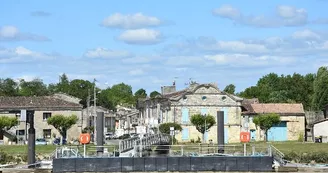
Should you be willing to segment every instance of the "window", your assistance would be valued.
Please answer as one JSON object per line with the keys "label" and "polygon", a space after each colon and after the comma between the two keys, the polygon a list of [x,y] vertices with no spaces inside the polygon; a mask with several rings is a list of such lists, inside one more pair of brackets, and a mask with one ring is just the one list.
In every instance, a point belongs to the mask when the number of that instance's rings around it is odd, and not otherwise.
{"label": "window", "polygon": [[46,121],[47,121],[47,119],[51,117],[51,113],[43,113],[43,120]]}
{"label": "window", "polygon": [[43,129],[43,137],[46,138],[51,138],[51,129]]}
{"label": "window", "polygon": [[204,101],[208,98],[206,96],[202,96],[202,100]]}
{"label": "window", "polygon": [[25,135],[25,130],[16,130],[16,134],[17,136],[21,136]]}

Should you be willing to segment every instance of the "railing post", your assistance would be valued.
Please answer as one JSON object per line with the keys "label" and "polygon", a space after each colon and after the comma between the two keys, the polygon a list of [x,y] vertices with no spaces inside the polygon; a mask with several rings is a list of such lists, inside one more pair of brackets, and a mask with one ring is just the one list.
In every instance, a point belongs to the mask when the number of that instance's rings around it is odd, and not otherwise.
{"label": "railing post", "polygon": [[268,148],[269,156],[272,157],[272,149],[270,144]]}
{"label": "railing post", "polygon": [[181,145],[181,156],[185,155],[184,154],[183,145]]}
{"label": "railing post", "polygon": [[255,145],[253,145],[252,148],[252,154],[254,157],[255,153]]}

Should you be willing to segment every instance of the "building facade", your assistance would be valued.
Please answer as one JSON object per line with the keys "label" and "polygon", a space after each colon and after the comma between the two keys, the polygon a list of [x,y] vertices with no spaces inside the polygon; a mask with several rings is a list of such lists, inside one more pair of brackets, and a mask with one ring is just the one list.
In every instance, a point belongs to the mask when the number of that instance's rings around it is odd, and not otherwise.
{"label": "building facade", "polygon": [[251,136],[250,136],[252,141],[257,141],[264,140],[264,131],[260,130],[253,122],[253,117],[260,116],[266,114],[274,113],[280,115],[281,123],[277,124],[270,128],[268,132],[268,137],[267,135],[269,141],[277,141],[300,140],[304,141],[305,131],[305,124],[306,126],[305,117],[305,113],[302,104],[291,104],[279,103],[275,104],[271,103],[266,104],[258,103],[250,104],[244,103],[242,115],[242,131],[250,132]]}
{"label": "building facade", "polygon": [[47,119],[55,115],[66,115],[64,116],[76,115],[78,118],[78,122],[69,129],[67,133],[67,141],[70,141],[78,139],[82,129],[87,126],[84,122],[84,117],[82,113],[82,106],[79,102],[79,100],[70,96],[63,94],[56,94],[51,96],[14,97],[0,97],[0,116],[10,116],[17,117],[19,121],[18,125],[10,129],[4,133],[0,134],[0,141],[5,144],[6,144],[16,137],[18,141],[26,141],[28,138],[27,131],[29,126],[26,122],[26,118],[22,116],[21,112],[25,110],[34,110],[34,124],[36,132],[36,138],[44,138],[50,142],[56,137],[60,137],[59,132],[51,125],[47,124]]}
{"label": "building facade", "polygon": [[[174,86],[168,86],[168,89],[162,86],[162,96],[151,99],[149,98],[138,102],[138,108],[140,111],[140,119],[144,121],[140,124],[148,131],[162,123],[170,122],[174,122],[182,125],[182,131],[176,135],[176,139],[181,142],[189,142],[192,140],[198,140],[198,138],[202,139],[202,134],[196,130],[195,126],[192,125],[190,121],[190,117],[195,114],[209,115],[214,116],[215,120],[217,119],[217,111],[224,111],[224,126],[225,143],[240,142],[239,134],[240,135],[242,98],[231,95],[219,90],[215,84],[201,84],[193,83],[187,88],[180,91],[176,91]],[[205,133],[205,139],[208,143],[209,139],[217,143],[217,123]]]}

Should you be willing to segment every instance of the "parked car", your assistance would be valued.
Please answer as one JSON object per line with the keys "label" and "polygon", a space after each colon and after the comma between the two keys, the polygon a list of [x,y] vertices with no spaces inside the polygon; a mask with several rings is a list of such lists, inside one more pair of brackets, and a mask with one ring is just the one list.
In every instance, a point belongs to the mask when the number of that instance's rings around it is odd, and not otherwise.
{"label": "parked car", "polygon": [[[60,145],[60,138],[56,138],[53,142],[54,145]],[[64,145],[68,144],[67,143],[66,139],[63,139],[62,144]]]}
{"label": "parked car", "polygon": [[47,145],[47,141],[43,138],[38,138],[37,140],[36,138],[35,145]]}
{"label": "parked car", "polygon": [[131,138],[138,138],[139,136],[139,134],[133,133],[130,134]]}
{"label": "parked car", "polygon": [[114,135],[112,133],[108,133],[106,134],[105,135],[105,139],[108,140],[113,139]]}
{"label": "parked car", "polygon": [[126,139],[131,138],[130,134],[126,134],[119,136],[118,139]]}

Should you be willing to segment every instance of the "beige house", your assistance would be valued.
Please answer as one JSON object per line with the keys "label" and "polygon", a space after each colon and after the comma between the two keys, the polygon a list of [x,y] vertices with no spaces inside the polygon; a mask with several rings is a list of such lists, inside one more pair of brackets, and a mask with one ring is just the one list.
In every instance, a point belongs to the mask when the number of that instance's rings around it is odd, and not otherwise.
{"label": "beige house", "polygon": [[25,117],[21,117],[21,111],[28,110],[35,110],[34,119],[34,124],[36,132],[36,138],[46,138],[50,143],[54,137],[60,137],[59,133],[52,125],[48,125],[47,120],[49,117],[60,114],[69,116],[70,115],[76,115],[79,119],[77,123],[70,128],[67,133],[67,141],[71,141],[73,139],[78,139],[82,129],[86,126],[83,119],[82,108],[83,108],[81,104],[79,104],[79,99],[63,94],[54,94],[56,95],[49,96],[15,97],[0,97],[0,116],[16,116],[20,121],[18,125],[12,128],[4,133],[0,135],[0,141],[6,145],[15,135],[18,141],[24,141],[28,138],[27,131],[29,126],[26,122]]}
{"label": "beige house", "polygon": [[250,103],[246,99],[243,103],[242,122],[242,131],[250,132],[251,136],[251,140],[255,141],[264,140],[264,132],[254,125],[253,121],[253,117],[260,116],[264,114],[274,113],[280,115],[281,120],[280,124],[274,125],[268,132],[268,141],[278,141],[299,140],[299,139],[303,140],[305,133],[305,113],[302,104],[296,104],[274,103],[269,103],[265,104],[256,102]]}
{"label": "beige house", "polygon": [[[202,139],[202,134],[196,130],[195,126],[192,125],[190,121],[190,117],[195,114],[213,115],[217,120],[217,111],[224,111],[224,120],[225,128],[224,126],[225,143],[232,143],[241,141],[239,138],[241,126],[241,119],[242,101],[243,99],[233,95],[228,94],[218,89],[217,84],[202,84],[192,83],[188,88],[176,92],[175,85],[162,87],[162,96],[152,99],[149,98],[138,102],[138,108],[140,112],[141,125],[148,131],[153,127],[158,127],[160,123],[173,122],[178,123],[182,125],[183,129],[180,133],[176,134],[176,139],[181,142],[189,142],[192,140]],[[204,135],[207,142],[211,140],[216,143],[217,141],[217,125],[215,125]]]}

